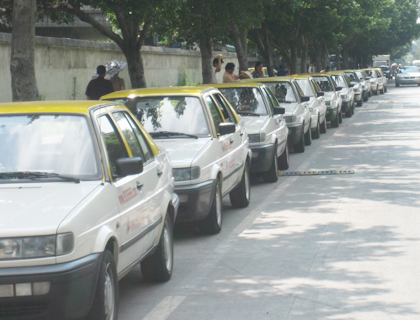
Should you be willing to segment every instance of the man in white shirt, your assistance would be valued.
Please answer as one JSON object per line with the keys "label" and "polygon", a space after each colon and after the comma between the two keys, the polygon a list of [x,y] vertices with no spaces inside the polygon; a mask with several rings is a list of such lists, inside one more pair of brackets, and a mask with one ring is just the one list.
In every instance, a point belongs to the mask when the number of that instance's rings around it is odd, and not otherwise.
{"label": "man in white shirt", "polygon": [[220,54],[213,59],[212,78],[212,83],[221,83],[220,79],[219,81],[219,76],[223,62],[222,58],[227,58]]}
{"label": "man in white shirt", "polygon": [[314,63],[310,63],[308,70],[308,73],[315,73],[315,68],[313,64]]}

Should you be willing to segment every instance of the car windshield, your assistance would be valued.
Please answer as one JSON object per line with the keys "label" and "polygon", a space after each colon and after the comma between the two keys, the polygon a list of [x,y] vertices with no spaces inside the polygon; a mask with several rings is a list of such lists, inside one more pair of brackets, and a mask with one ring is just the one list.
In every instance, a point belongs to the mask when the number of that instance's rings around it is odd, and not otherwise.
{"label": "car windshield", "polygon": [[365,78],[362,72],[358,71],[356,73],[359,79],[361,79],[363,82],[364,77]]}
{"label": "car windshield", "polygon": [[284,81],[281,81],[277,82],[265,82],[266,86],[274,93],[277,99],[280,103],[284,102],[289,103],[296,103],[297,101],[296,97],[291,84],[292,83]]}
{"label": "car windshield", "polygon": [[330,92],[334,91],[334,88],[332,83],[328,77],[324,76],[315,76],[314,79],[318,84],[323,92]]}
{"label": "car windshield", "polygon": [[299,85],[303,92],[305,96],[314,97],[316,97],[315,96],[312,89],[308,79],[296,79],[296,81]]}
{"label": "car windshield", "polygon": [[260,115],[267,115],[268,113],[262,96],[258,88],[242,87],[238,87],[234,88],[231,87],[227,88],[219,88],[219,89],[233,107],[238,114],[244,114],[252,112],[252,113]]}
{"label": "car windshield", "polygon": [[401,71],[401,73],[417,73],[419,72],[419,68],[418,68],[414,66],[410,66],[412,67],[408,67],[400,69]]}
{"label": "car windshield", "polygon": [[30,172],[63,175],[83,179],[97,179],[102,176],[95,152],[94,146],[87,121],[84,116],[72,115],[44,115],[35,114],[31,115],[14,115],[0,116],[0,174],[14,172]]}
{"label": "car windshield", "polygon": [[375,71],[373,70],[366,70],[367,75],[372,78],[377,78],[377,75]]}
{"label": "car windshield", "polygon": [[149,133],[160,132],[172,133],[172,135],[178,135],[182,134],[202,137],[210,135],[206,119],[200,99],[198,97],[184,96],[154,96],[152,97],[139,97],[132,99],[127,99],[125,102],[126,106],[133,112],[136,113],[138,119]]}
{"label": "car windshield", "polygon": [[340,75],[332,75],[332,77],[336,84],[336,86],[340,87],[345,88],[347,87],[347,83],[344,78],[344,76]]}
{"label": "car windshield", "polygon": [[359,82],[359,80],[356,75],[356,74],[352,72],[350,72],[346,73],[346,74],[351,82]]}

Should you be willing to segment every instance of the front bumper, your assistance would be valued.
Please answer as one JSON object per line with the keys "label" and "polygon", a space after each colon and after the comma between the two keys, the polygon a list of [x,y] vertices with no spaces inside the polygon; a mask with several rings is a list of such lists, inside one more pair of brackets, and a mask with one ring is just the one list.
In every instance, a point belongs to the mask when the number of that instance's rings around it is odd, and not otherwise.
{"label": "front bumper", "polygon": [[303,128],[303,124],[302,123],[298,123],[296,124],[287,124],[288,130],[289,128],[288,141],[292,144],[297,144],[301,139],[303,133],[302,126]]}
{"label": "front bumper", "polygon": [[326,118],[328,122],[329,120],[329,122],[335,119],[337,115],[338,111],[338,107],[336,106],[329,106],[327,107],[327,111]]}
{"label": "front bumper", "polygon": [[420,79],[410,78],[402,79],[398,77],[395,81],[396,81],[396,83],[403,85],[416,84],[420,84]]}
{"label": "front bumper", "polygon": [[175,186],[175,193],[178,194],[180,201],[177,219],[177,222],[187,222],[204,220],[207,217],[210,210],[213,199],[215,184],[216,180],[209,180],[204,182],[192,185],[180,186]]}
{"label": "front bumper", "polygon": [[32,320],[61,319],[65,320],[70,319],[81,319],[86,317],[90,309],[95,294],[99,270],[102,257],[102,253],[95,253],[74,261],[53,265],[24,267],[4,268],[0,268],[0,285],[13,285],[25,283],[46,282],[50,282],[50,288],[48,293],[43,295],[38,295],[3,297],[0,298],[0,319],[5,320]]}
{"label": "front bumper", "polygon": [[270,168],[273,160],[273,156],[275,151],[274,148],[274,144],[267,144],[269,145],[255,146],[250,146],[250,148],[252,152],[252,158],[250,172],[253,173],[260,173],[267,172]]}

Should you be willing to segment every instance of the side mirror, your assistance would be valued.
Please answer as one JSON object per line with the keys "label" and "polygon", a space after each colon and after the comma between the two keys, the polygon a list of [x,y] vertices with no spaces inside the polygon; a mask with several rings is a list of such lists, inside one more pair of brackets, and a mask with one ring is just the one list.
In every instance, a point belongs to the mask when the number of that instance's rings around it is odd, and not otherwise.
{"label": "side mirror", "polygon": [[336,89],[338,91],[342,90],[344,88],[342,87],[337,86]]}
{"label": "side mirror", "polygon": [[317,93],[317,97],[320,97],[325,95],[326,94],[322,91],[318,91]]}
{"label": "side mirror", "polygon": [[233,123],[220,123],[219,128],[219,132],[220,136],[222,136],[228,134],[235,133],[236,129],[235,124]]}
{"label": "side mirror", "polygon": [[117,172],[120,177],[123,177],[131,175],[139,174],[143,172],[143,160],[139,157],[133,157],[131,158],[121,158],[116,161]]}
{"label": "side mirror", "polygon": [[301,98],[301,102],[306,102],[310,101],[310,97],[308,96],[302,96]]}
{"label": "side mirror", "polygon": [[274,115],[286,114],[285,113],[285,109],[284,107],[276,106],[274,108]]}

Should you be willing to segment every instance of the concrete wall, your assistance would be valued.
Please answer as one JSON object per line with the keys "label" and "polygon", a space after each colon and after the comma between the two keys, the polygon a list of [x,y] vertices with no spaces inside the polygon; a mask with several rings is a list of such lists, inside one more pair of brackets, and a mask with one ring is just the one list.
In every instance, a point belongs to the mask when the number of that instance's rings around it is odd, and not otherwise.
{"label": "concrete wall", "polygon": [[[68,100],[73,99],[72,95],[76,91],[76,99],[85,99],[85,90],[87,85],[99,64],[104,64],[113,59],[126,60],[117,45],[113,43],[42,37],[36,37],[35,64],[37,83],[39,94],[46,100]],[[189,83],[202,82],[201,69],[201,57],[199,52],[186,50],[144,46],[141,50],[144,62],[146,82],[149,87],[173,86],[177,85],[179,75],[186,72]],[[0,102],[7,102],[12,101],[10,66],[11,44],[11,34],[0,33]],[[238,61],[235,54],[229,53],[222,53],[228,57],[225,62],[232,62],[238,67]],[[125,70],[119,74],[125,81],[126,87],[130,88],[129,72]],[[75,77],[75,86],[73,81]]]}

